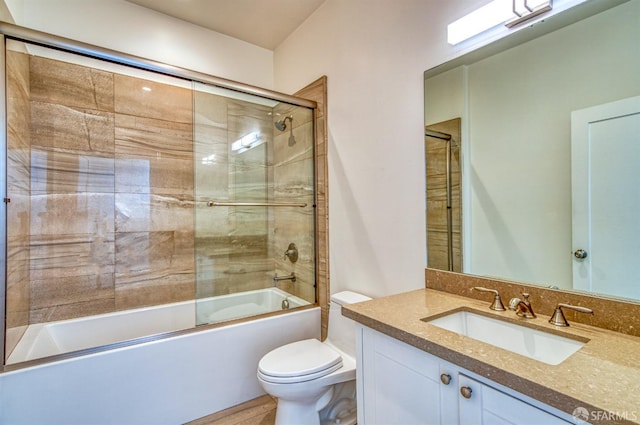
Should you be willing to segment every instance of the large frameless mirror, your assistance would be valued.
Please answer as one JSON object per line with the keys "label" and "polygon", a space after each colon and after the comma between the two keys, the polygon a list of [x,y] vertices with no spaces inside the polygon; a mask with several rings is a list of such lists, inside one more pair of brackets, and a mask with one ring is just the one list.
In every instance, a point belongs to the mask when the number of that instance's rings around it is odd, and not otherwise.
{"label": "large frameless mirror", "polygon": [[[635,216],[640,200],[636,184],[640,176],[639,125],[640,63],[640,1],[590,2],[552,17],[536,26],[561,27],[528,41],[510,45],[507,38],[494,45],[425,72],[425,129],[456,119],[461,121],[460,139],[462,171],[461,251],[463,272],[573,290],[583,290],[614,297],[640,299],[639,273],[640,223]],[[444,244],[428,240],[429,266],[437,264],[431,260],[431,251],[444,252]],[[443,228],[444,218],[432,219],[428,209],[427,228],[432,229],[431,221]],[[595,6],[604,9],[585,18],[585,10]],[[427,180],[427,191],[444,184]]]}

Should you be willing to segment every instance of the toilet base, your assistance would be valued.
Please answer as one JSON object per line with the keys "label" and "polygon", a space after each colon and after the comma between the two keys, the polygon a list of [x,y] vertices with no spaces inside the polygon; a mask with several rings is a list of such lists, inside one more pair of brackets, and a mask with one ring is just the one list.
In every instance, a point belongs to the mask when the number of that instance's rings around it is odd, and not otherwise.
{"label": "toilet base", "polygon": [[313,401],[305,402],[299,400],[291,401],[278,398],[276,412],[275,425],[321,425],[319,411],[325,407],[332,400],[334,392],[334,386],[329,386],[319,399]]}
{"label": "toilet base", "polygon": [[319,413],[321,425],[354,425],[357,421],[357,417],[356,384],[355,379],[335,385],[333,397],[326,406]]}

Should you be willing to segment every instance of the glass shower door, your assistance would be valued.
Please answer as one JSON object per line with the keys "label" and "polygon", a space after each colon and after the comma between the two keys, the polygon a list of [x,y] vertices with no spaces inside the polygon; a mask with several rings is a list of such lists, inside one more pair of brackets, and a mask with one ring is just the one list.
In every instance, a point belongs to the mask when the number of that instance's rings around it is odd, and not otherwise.
{"label": "glass shower door", "polygon": [[313,110],[247,95],[240,96],[231,91],[198,84],[194,92],[195,174],[196,218],[195,244],[196,266],[196,324],[208,324],[268,313],[315,302],[315,276]]}

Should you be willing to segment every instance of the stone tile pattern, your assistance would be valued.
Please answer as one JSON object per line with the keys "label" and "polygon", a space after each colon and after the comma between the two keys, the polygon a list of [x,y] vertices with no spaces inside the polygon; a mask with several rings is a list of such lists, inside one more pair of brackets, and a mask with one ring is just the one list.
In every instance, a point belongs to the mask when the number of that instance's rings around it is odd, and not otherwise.
{"label": "stone tile pattern", "polygon": [[584,314],[567,309],[563,310],[566,318],[570,324],[575,322],[634,336],[640,336],[640,304],[636,302],[612,299],[584,293],[561,290],[556,290],[535,285],[492,278],[457,273],[427,268],[425,272],[425,287],[470,298],[487,300],[487,306],[492,300],[491,296],[472,290],[473,286],[479,286],[499,290],[505,306],[511,298],[516,297],[522,298],[521,293],[526,292],[530,294],[530,300],[536,314],[547,319],[551,316],[558,302],[590,308],[594,311],[593,315]]}
{"label": "stone tile pattern", "polygon": [[[315,302],[315,263],[314,216],[313,115],[312,110],[285,104],[279,104],[274,109],[274,120],[279,120],[285,117],[293,117],[286,121],[287,127],[283,132],[274,128],[273,161],[274,185],[273,202],[300,202],[308,204],[305,208],[293,207],[279,207],[272,210],[274,234],[270,241],[275,260],[275,268],[278,275],[288,275],[295,272],[296,282],[284,281],[278,282],[278,287],[311,302]],[[299,254],[298,260],[294,263],[283,255],[290,243],[295,243]]]}
{"label": "stone tile pattern", "polygon": [[327,337],[330,294],[329,242],[328,181],[328,161],[327,157],[328,135],[327,122],[328,118],[327,111],[327,88],[328,84],[326,76],[322,76],[297,92],[294,95],[317,102],[314,119],[315,125],[314,155],[315,159],[316,212],[315,216],[316,238],[316,278],[317,302],[321,308],[321,340]]}
{"label": "stone tile pattern", "polygon": [[[273,189],[273,173],[271,164],[273,127],[272,122],[272,108],[224,98],[203,92],[195,92],[196,198],[196,245],[197,297],[201,298],[264,288],[273,285],[274,267],[273,253],[269,248],[269,241],[272,228],[271,210],[265,207],[207,206],[209,200],[236,202],[269,202]],[[230,149],[231,143],[257,130],[264,143],[249,150],[239,153]]]}
{"label": "stone tile pattern", "polygon": [[[447,198],[446,187],[446,141],[431,137],[425,137],[425,156],[427,189],[426,190],[426,213],[428,264],[430,268],[448,270]],[[461,244],[461,221],[460,172],[461,120],[458,118],[428,126],[427,129],[452,135],[451,186],[453,245],[453,271],[462,271]]]}
{"label": "stone tile pattern", "polygon": [[[199,298],[265,288],[274,285],[273,276],[296,273],[297,282],[281,281],[277,287],[315,303],[315,263],[313,193],[313,126],[311,110],[282,103],[272,108],[231,100],[221,100],[212,94],[195,92],[196,204],[196,248],[197,294]],[[207,207],[208,200],[236,202],[303,202],[309,204],[307,208],[285,207]],[[228,148],[234,141],[257,130],[264,143],[247,151],[239,153]],[[296,142],[289,146],[290,127],[283,133],[274,128],[274,122],[288,115],[294,116],[293,133]],[[285,261],[283,254],[290,242],[296,242],[300,251],[300,258],[295,264]]]}
{"label": "stone tile pattern", "polygon": [[[11,52],[8,59],[9,81],[9,194],[11,198],[9,234],[9,327],[59,320],[271,286],[277,259],[286,248],[274,231],[275,215],[272,209],[206,206],[209,199],[245,201],[300,198],[311,206],[299,217],[312,224],[309,231],[293,226],[293,232],[307,232],[298,244],[306,251],[297,273],[300,279],[293,291],[314,303],[315,297],[313,262],[313,194],[309,180],[298,175],[302,167],[312,171],[313,150],[302,145],[313,142],[312,114],[295,107],[294,135],[298,141],[291,157],[275,160],[273,144],[275,113],[272,108],[58,61]],[[229,143],[256,129],[266,138],[265,143],[241,155],[231,151]],[[272,183],[276,175],[292,174],[293,190]],[[283,240],[295,237],[284,233]]]}
{"label": "stone tile pattern", "polygon": [[29,182],[30,159],[29,150],[30,128],[29,124],[30,108],[29,100],[30,94],[29,67],[29,59],[27,55],[15,52],[9,52],[6,56],[7,84],[7,113],[8,117],[7,136],[7,190],[11,201],[7,208],[7,281],[6,304],[6,327],[14,329],[11,339],[7,334],[6,345],[6,352],[10,354],[29,323],[29,237],[30,209]]}
{"label": "stone tile pattern", "polygon": [[[39,323],[189,299],[194,297],[194,251],[191,91],[181,88],[44,58],[27,56],[29,79],[29,120],[30,134],[28,138],[29,162],[21,164],[28,174],[19,180],[29,182],[27,191],[30,195],[29,222],[29,323]],[[10,173],[21,168],[14,165]]]}

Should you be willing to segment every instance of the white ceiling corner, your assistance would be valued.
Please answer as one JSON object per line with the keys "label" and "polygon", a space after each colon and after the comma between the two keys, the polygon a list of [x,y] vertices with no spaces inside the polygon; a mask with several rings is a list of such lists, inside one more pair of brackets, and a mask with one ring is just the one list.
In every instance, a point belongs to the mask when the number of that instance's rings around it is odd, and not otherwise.
{"label": "white ceiling corner", "polygon": [[325,0],[127,0],[127,1],[191,23],[250,43],[267,49],[273,50],[303,23]]}

